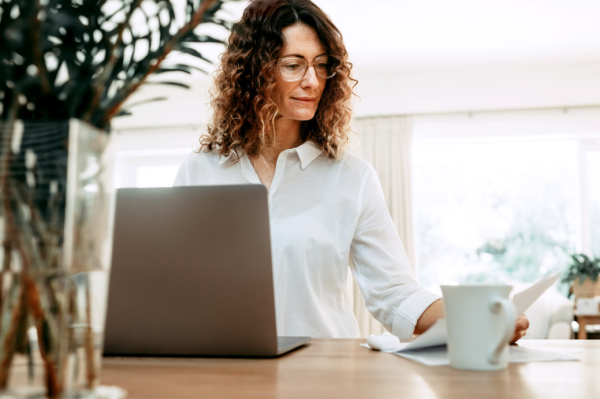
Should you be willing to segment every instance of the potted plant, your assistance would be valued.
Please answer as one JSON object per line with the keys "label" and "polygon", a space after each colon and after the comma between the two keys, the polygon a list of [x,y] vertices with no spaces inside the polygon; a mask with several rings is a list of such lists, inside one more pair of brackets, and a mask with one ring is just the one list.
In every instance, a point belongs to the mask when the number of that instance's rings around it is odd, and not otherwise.
{"label": "potted plant", "polygon": [[594,258],[593,260],[585,254],[576,254],[571,256],[573,261],[569,267],[566,273],[562,278],[562,282],[571,283],[571,291],[575,296],[577,298],[591,298],[600,295],[600,281],[597,280],[600,273],[600,258]]}
{"label": "potted plant", "polygon": [[[187,0],[183,3],[167,0],[1,0],[0,9],[0,230],[2,245],[0,253],[0,389],[12,396],[82,397],[93,393],[99,379],[107,273],[110,261],[111,160],[110,127],[112,118],[129,114],[128,98],[152,76],[174,72],[190,73],[196,67],[186,64],[165,64],[167,55],[175,51],[206,60],[195,46],[204,43],[220,43],[217,38],[196,33],[198,25],[208,23],[231,29],[231,23],[219,17],[224,0]],[[25,382],[11,379],[15,363],[27,369]],[[181,83],[166,80],[151,83],[188,87]],[[176,10],[174,4],[181,4],[184,9]]]}

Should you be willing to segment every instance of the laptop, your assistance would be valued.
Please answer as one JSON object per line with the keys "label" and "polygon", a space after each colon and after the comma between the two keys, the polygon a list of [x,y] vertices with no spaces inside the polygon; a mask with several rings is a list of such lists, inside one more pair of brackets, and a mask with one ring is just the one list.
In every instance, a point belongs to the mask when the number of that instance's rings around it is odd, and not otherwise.
{"label": "laptop", "polygon": [[113,248],[103,354],[123,356],[206,356],[275,357],[308,343],[310,337],[277,337],[272,268],[267,191],[263,185],[231,185],[227,186],[198,186],[163,188],[117,189]]}

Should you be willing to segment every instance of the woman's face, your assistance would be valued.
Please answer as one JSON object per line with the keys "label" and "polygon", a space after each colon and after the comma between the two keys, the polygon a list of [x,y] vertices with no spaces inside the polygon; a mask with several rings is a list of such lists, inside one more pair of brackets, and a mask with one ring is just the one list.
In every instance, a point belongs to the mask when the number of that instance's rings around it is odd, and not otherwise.
{"label": "woman's face", "polygon": [[[279,115],[293,120],[304,121],[312,119],[316,113],[321,96],[325,87],[326,80],[317,76],[314,67],[310,66],[302,79],[294,82],[283,81],[278,68],[275,73],[276,83],[274,95],[274,101],[279,110]],[[312,28],[304,24],[297,23],[283,29],[284,45],[279,56],[280,59],[285,57],[294,56],[304,58],[310,65],[317,56],[327,54],[316,33]]]}

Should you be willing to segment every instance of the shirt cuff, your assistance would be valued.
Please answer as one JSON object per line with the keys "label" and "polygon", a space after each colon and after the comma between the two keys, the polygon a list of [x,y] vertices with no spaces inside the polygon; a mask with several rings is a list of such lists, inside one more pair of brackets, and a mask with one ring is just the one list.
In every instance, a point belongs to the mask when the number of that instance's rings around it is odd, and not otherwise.
{"label": "shirt cuff", "polygon": [[423,289],[414,293],[402,302],[396,311],[392,324],[393,334],[402,339],[411,339],[418,320],[422,314],[432,303],[441,298],[437,295],[427,290]]}

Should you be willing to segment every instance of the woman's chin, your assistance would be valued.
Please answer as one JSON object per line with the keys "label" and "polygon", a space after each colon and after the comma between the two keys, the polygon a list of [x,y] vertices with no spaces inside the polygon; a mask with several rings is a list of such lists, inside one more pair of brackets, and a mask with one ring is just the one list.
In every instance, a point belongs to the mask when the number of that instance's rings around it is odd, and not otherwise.
{"label": "woman's chin", "polygon": [[309,110],[311,111],[305,110],[301,110],[303,111],[289,113],[288,115],[284,115],[286,116],[290,119],[301,121],[307,121],[313,119],[316,112],[316,109],[315,111]]}

